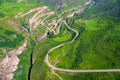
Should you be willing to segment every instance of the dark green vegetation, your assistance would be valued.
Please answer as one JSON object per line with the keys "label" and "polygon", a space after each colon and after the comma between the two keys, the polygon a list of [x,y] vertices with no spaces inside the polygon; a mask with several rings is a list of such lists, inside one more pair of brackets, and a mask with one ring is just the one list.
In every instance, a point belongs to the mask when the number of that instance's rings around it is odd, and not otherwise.
{"label": "dark green vegetation", "polygon": [[[0,47],[4,47],[8,48],[6,47],[10,48],[14,48],[20,45],[21,43],[22,41],[23,43],[24,37],[20,34],[19,34],[16,32],[15,31],[3,28],[0,29],[0,35],[1,33],[0,38]],[[4,27],[5,27],[5,26],[4,25]]]}
{"label": "dark green vegetation", "polygon": [[5,52],[4,54],[1,50],[0,52],[0,60],[1,62],[4,58],[5,56]]}
{"label": "dark green vegetation", "polygon": [[89,17],[88,18],[91,16],[92,17],[98,16],[102,17],[109,16],[106,18],[110,17],[115,18],[120,18],[120,14],[119,16],[120,12],[120,1],[118,0],[106,0],[108,1],[104,0],[93,0],[94,2],[92,5],[94,6],[87,7],[84,12],[81,16],[84,16],[85,18]]}
{"label": "dark green vegetation", "polygon": [[[9,18],[2,20],[0,23],[0,48],[4,47],[5,48],[14,48],[20,46],[21,44],[24,40],[25,39],[24,36],[23,37],[21,33],[16,31],[17,30],[13,28],[9,23],[10,18]],[[12,23],[12,18],[11,21]],[[14,22],[13,24],[15,24]]]}
{"label": "dark green vegetation", "polygon": [[30,55],[32,52],[35,44],[33,39],[31,37],[28,41],[28,43],[27,50],[22,53],[22,54],[18,56],[20,60],[20,62],[18,66],[18,68],[15,72],[14,71],[15,75],[13,80],[28,80],[29,69],[31,64],[30,63]]}
{"label": "dark green vegetation", "polygon": [[[77,69],[75,70],[84,69],[92,69],[90,70],[99,69],[119,69],[120,67],[120,14],[120,1],[118,0],[93,0],[94,2],[86,8],[84,12],[80,15],[79,14],[75,14],[73,18],[71,18],[65,19],[70,27],[71,27],[78,31],[80,35],[79,36],[72,44],[68,44],[60,48],[59,48],[52,52],[50,56],[50,62],[58,67],[68,69]],[[22,53],[19,57],[20,61],[18,68],[14,73],[15,73],[14,79],[12,80],[28,80],[29,77],[32,80],[59,80],[51,71],[44,61],[46,55],[49,49],[50,49],[61,43],[70,41],[75,35],[70,29],[69,31],[63,23],[62,25],[61,32],[57,35],[52,34],[54,33],[48,33],[48,34],[47,38],[39,42],[36,40],[38,36],[44,33],[46,28],[44,27],[40,27],[34,31],[28,38],[27,33],[29,33],[29,27],[27,22],[30,17],[34,14],[29,15],[24,18],[18,19],[14,19],[19,22],[21,22],[16,26],[10,25],[7,20],[13,20],[14,15],[20,12],[26,12],[30,9],[38,6],[43,4],[48,6],[53,10],[68,10],[74,7],[78,6],[84,2],[89,1],[87,0],[61,0],[63,1],[55,0],[24,0],[24,1],[20,3],[15,3],[18,1],[12,2],[12,0],[2,0],[0,3],[0,48],[7,48],[8,50],[12,48],[15,48],[19,46],[23,43],[26,38],[25,39],[26,35],[28,40],[27,50]],[[63,79],[64,80],[120,80],[120,73],[67,73],[56,71],[54,72],[58,73]],[[0,50],[0,61],[4,58],[6,54],[2,51]],[[25,32],[21,32],[21,30],[16,31],[17,26],[21,28],[25,28],[28,30]],[[30,60],[30,56],[32,52],[32,60],[33,64],[32,65],[31,72],[29,72],[30,67],[31,65]],[[65,6],[61,8],[61,4],[65,4]],[[49,18],[49,20],[53,20],[53,16],[52,18]],[[57,14],[61,16],[61,13]]]}

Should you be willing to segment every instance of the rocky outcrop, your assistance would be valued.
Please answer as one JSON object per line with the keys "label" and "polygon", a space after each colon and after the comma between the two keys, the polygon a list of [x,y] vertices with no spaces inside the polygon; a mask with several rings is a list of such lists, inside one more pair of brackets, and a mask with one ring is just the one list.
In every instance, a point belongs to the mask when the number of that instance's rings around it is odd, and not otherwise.
{"label": "rocky outcrop", "polygon": [[57,0],[56,7],[58,9],[60,9],[62,6],[62,0]]}
{"label": "rocky outcrop", "polygon": [[8,54],[9,54],[9,56],[7,55],[0,63],[0,80],[12,80],[13,76],[14,76],[13,72],[17,69],[17,65],[18,65],[20,60],[18,60],[20,59],[16,56],[22,53],[26,48],[27,42],[27,40],[26,40],[23,45],[18,48],[18,49],[10,51]]}

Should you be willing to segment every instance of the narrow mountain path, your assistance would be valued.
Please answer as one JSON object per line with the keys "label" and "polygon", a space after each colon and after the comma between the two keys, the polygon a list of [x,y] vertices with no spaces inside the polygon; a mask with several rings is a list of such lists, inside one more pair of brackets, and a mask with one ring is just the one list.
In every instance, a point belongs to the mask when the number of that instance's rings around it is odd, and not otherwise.
{"label": "narrow mountain path", "polygon": [[120,72],[120,69],[108,69],[94,70],[77,70],[67,69],[59,68],[51,64],[49,60],[49,56],[53,50],[54,51],[56,49],[61,47],[65,45],[65,44],[69,44],[74,42],[77,37],[78,37],[79,33],[74,29],[69,26],[68,25],[65,21],[63,21],[67,27],[69,29],[76,33],[75,37],[69,42],[63,43],[54,47],[49,50],[45,58],[45,61],[47,65],[48,66],[53,70],[55,70],[65,72],[75,73],[79,73],[92,72]]}
{"label": "narrow mountain path", "polygon": [[[120,72],[120,69],[108,69],[94,70],[77,70],[67,69],[59,68],[51,64],[49,60],[49,57],[52,51],[56,50],[56,49],[61,47],[65,45],[65,44],[69,44],[73,43],[78,36],[79,35],[78,31],[77,31],[69,26],[66,22],[67,21],[63,21],[66,26],[69,30],[71,30],[76,33],[76,34],[72,40],[68,42],[60,44],[50,49],[46,55],[45,60],[46,63],[48,67],[49,67],[53,70],[55,70],[65,72],[75,73],[84,72],[84,73],[87,72]],[[86,5],[86,6],[91,3],[91,0],[90,0],[84,4]],[[59,26],[59,28],[60,28],[60,27]],[[58,31],[59,33],[59,30]]]}
{"label": "narrow mountain path", "polygon": [[63,80],[61,76],[54,72],[56,71],[52,70],[52,73],[58,77],[60,79],[58,80]]}
{"label": "narrow mountain path", "polygon": [[18,14],[14,16],[17,18],[22,17],[26,17],[25,16],[32,13],[36,11],[40,11],[41,10],[42,11],[48,7],[44,6],[43,7],[39,7],[37,8],[31,9],[27,12],[23,14]]}

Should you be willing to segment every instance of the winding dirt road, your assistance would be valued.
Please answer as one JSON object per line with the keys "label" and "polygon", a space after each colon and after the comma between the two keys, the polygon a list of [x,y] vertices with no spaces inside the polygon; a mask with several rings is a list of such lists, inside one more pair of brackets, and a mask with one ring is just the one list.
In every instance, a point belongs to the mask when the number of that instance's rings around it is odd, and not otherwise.
{"label": "winding dirt road", "polygon": [[[64,43],[61,44],[54,47],[50,49],[46,55],[45,60],[45,61],[47,65],[47,66],[51,68],[53,74],[57,76],[60,80],[62,80],[62,78],[56,73],[55,72],[55,71],[59,71],[73,73],[86,73],[91,72],[89,73],[94,72],[120,72],[120,69],[108,69],[94,70],[81,70],[67,69],[56,67],[56,66],[51,64],[49,60],[49,55],[50,57],[51,52],[67,44],[70,44],[74,42],[79,35],[78,31],[70,27],[66,22],[67,21],[63,21],[61,20],[57,22],[57,23],[52,30],[53,30],[54,34],[58,34],[60,31],[61,24],[64,23],[68,29],[72,31],[76,34],[72,40],[68,42]],[[30,26],[34,26],[32,24],[35,22],[39,22],[35,24],[34,27],[38,26],[39,24],[44,25],[45,25],[44,21],[49,17],[55,13],[51,12],[51,14],[45,14],[41,16],[37,16],[43,11],[39,11],[41,8],[39,7],[40,8],[33,9],[26,13],[21,15],[17,15],[16,17],[23,17],[35,11],[38,11],[29,21],[30,22]],[[41,20],[38,19],[42,17],[42,16],[46,16],[44,15],[49,15],[41,21]],[[60,24],[57,29],[57,32],[55,32],[56,26],[57,28],[58,23],[60,23]],[[85,4],[86,5],[90,4],[91,0],[88,0],[90,1]],[[45,9],[48,9],[45,7],[41,7]],[[47,31],[45,34],[46,37],[47,33]],[[49,30],[50,30],[48,27],[46,28]],[[70,15],[70,17],[72,16],[74,15]],[[41,36],[40,41],[42,38]]]}
{"label": "winding dirt road", "polygon": [[49,50],[45,58],[45,61],[48,66],[53,70],[61,71],[64,72],[77,73],[83,73],[88,72],[86,73],[91,72],[120,72],[120,69],[108,69],[94,70],[77,70],[67,69],[59,68],[51,64],[49,60],[49,56],[53,50],[54,51],[56,49],[61,47],[65,45],[66,44],[68,44],[73,43],[78,36],[80,34],[74,29],[70,28],[70,26],[68,26],[68,24],[64,21],[63,21],[68,29],[69,29],[76,33],[75,37],[69,42],[60,44],[61,45],[56,46]]}
{"label": "winding dirt road", "polygon": [[[66,44],[68,44],[73,43],[78,36],[79,35],[78,31],[77,31],[69,26],[65,21],[63,21],[60,23],[64,22],[64,23],[69,30],[71,30],[76,33],[75,37],[69,42],[63,43],[54,47],[49,50],[45,58],[45,61],[48,66],[53,70],[65,72],[76,73],[83,73],[88,72],[86,73],[91,72],[120,72],[120,69],[108,69],[94,70],[77,70],[67,69],[59,68],[51,64],[49,60],[49,56],[53,50],[54,51],[56,49],[61,47],[65,45]],[[91,3],[91,0],[88,1],[88,3],[87,1],[85,5],[87,5]],[[60,79],[61,80],[61,78],[57,73],[56,77],[57,75]],[[58,33],[59,31],[61,29],[58,29]],[[60,28],[60,27],[59,26],[59,28]]]}

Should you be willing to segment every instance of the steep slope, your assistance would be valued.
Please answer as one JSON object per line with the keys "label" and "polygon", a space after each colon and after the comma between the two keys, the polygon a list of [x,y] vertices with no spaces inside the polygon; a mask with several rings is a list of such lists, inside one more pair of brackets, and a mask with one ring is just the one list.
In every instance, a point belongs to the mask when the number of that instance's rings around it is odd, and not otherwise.
{"label": "steep slope", "polygon": [[[75,18],[67,19],[67,21],[70,27],[74,28],[79,31],[80,36],[76,40],[73,44],[64,46],[53,51],[50,55],[50,62],[56,66],[57,67],[67,69],[85,70],[92,69],[90,70],[99,69],[119,69],[120,67],[120,59],[119,61],[120,55],[120,29],[119,12],[120,8],[119,7],[119,0],[95,0],[93,3],[88,6],[82,14],[77,14],[73,17]],[[119,79],[120,74],[118,73],[109,73],[111,72],[105,73],[89,73],[69,74],[58,71],[57,70],[58,73],[63,79],[68,80],[119,80],[120,78]]]}
{"label": "steep slope", "polygon": [[[119,69],[120,67],[120,18],[120,0],[92,0],[92,3],[86,7],[84,3],[90,0],[24,0],[19,3],[16,2],[19,0],[1,0],[0,5],[0,42],[0,62],[4,59],[6,55],[11,59],[11,55],[7,53],[13,49],[16,50],[21,45],[22,45],[25,40],[28,40],[25,51],[17,57],[20,59],[20,63],[18,64],[17,69],[14,73],[15,75],[13,80],[55,80],[61,79],[66,80],[120,80],[120,73],[109,73],[111,72],[105,73],[66,73],[61,71],[57,71],[51,70],[45,62],[45,57],[47,52],[56,46],[70,41],[72,40],[73,43],[63,45],[50,53],[49,57],[50,61],[54,66],[65,69],[76,70],[86,70],[103,69],[107,70],[108,69]],[[0,73],[0,80],[5,77]],[[46,5],[48,9],[44,10],[45,6],[41,7],[39,6]],[[9,58],[5,64],[10,63]],[[35,28],[29,31],[29,27]],[[78,30],[77,36],[76,38],[75,34]],[[57,13],[58,9],[62,12]],[[3,71],[0,68],[0,72]],[[76,13],[75,15],[71,13]],[[53,34],[56,33],[56,35]],[[69,16],[71,17],[66,17]]]}
{"label": "steep slope", "polygon": [[120,12],[120,0],[106,0],[108,1],[104,0],[92,0],[92,6],[90,6],[87,8],[86,9],[84,13],[82,14],[85,16],[91,16],[95,15],[102,16],[110,16],[118,18],[120,18],[120,14],[119,16]]}

